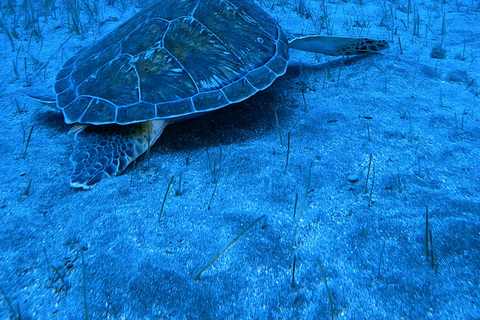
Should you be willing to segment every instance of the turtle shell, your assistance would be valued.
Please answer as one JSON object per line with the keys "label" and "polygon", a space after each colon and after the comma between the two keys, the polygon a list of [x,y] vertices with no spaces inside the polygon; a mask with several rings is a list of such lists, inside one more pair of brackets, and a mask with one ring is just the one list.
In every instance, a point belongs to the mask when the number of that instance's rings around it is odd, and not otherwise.
{"label": "turtle shell", "polygon": [[57,96],[57,107],[63,111],[67,123],[113,124],[128,124],[157,119],[183,120],[241,101],[266,88],[279,76],[285,73],[288,61],[288,48],[286,35],[272,18],[249,0],[164,0],[137,14],[101,40],[82,50],[63,65],[56,78],[55,89]]}

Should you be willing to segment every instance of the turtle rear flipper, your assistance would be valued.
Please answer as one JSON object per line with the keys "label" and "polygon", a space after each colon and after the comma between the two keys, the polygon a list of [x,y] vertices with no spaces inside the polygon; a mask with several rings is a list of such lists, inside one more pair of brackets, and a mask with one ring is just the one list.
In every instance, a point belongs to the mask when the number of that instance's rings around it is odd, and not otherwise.
{"label": "turtle rear flipper", "polygon": [[120,174],[129,164],[146,151],[158,139],[167,123],[162,120],[156,120],[123,126],[122,125],[86,126],[75,131],[75,136],[76,144],[70,159],[74,167],[74,171],[71,177],[70,186],[77,188],[88,189],[101,180],[108,177]]}
{"label": "turtle rear flipper", "polygon": [[389,48],[389,43],[385,40],[377,40],[366,38],[357,38],[343,37],[327,36],[312,35],[308,36],[300,36],[290,40],[289,45],[290,48],[306,51],[319,53],[332,56],[353,55],[358,55],[367,54],[380,51]]}

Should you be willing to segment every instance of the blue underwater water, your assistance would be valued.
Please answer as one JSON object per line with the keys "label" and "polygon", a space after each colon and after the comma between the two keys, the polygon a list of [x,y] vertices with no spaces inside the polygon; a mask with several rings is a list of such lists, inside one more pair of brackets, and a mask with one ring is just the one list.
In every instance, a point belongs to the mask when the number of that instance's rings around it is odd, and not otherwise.
{"label": "blue underwater water", "polygon": [[[321,1],[266,0],[108,1],[48,1],[14,0],[1,2],[0,53],[4,64],[0,71],[0,99],[4,112],[0,129],[0,319],[480,319],[480,247],[479,101],[480,1],[461,2]],[[317,53],[288,49],[289,41],[307,35],[321,35],[301,44],[309,48],[317,47]],[[328,56],[338,48],[349,54]],[[352,56],[351,52],[376,51],[371,54]]]}

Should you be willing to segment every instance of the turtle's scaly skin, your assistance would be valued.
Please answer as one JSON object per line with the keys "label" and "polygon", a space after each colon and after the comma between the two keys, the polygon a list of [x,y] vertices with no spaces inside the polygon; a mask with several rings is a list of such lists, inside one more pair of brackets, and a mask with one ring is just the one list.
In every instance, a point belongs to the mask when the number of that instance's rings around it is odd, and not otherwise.
{"label": "turtle's scaly skin", "polygon": [[112,124],[128,124],[157,119],[173,119],[177,121],[196,116],[245,99],[268,86],[279,76],[285,72],[288,62],[288,41],[286,36],[271,17],[248,0],[193,0],[189,1],[173,0],[164,0],[136,15],[100,41],[86,48],[67,61],[58,74],[55,85],[57,96],[57,105],[63,112],[67,123]]}
{"label": "turtle's scaly skin", "polygon": [[88,189],[89,188],[104,178],[116,175],[124,170],[130,163],[147,150],[156,140],[161,134],[166,124],[164,120],[156,120],[123,126],[118,125],[88,126],[80,128],[75,134],[76,145],[70,159],[74,166],[74,171],[72,174],[70,183],[71,187]]}

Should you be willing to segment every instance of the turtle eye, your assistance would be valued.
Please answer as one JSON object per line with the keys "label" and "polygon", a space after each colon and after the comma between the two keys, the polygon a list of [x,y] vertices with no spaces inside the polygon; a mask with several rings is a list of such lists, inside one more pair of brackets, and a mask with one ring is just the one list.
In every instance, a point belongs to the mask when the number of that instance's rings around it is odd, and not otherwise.
{"label": "turtle eye", "polygon": [[259,43],[264,43],[264,42],[263,38],[259,37],[257,39],[258,44]]}

